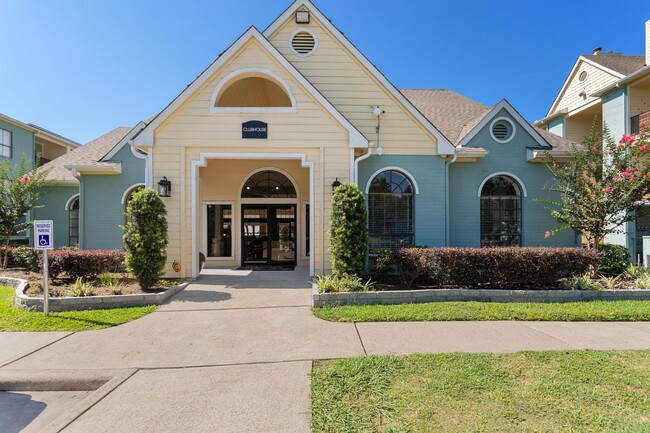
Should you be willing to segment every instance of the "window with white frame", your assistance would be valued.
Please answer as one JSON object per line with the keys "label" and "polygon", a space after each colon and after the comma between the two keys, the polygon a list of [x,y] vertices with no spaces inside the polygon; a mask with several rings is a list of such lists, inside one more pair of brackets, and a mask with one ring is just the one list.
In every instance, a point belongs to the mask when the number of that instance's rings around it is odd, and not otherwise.
{"label": "window with white frame", "polygon": [[496,175],[487,180],[481,189],[480,204],[480,227],[481,231],[480,238],[482,247],[495,246],[521,246],[521,195],[520,188],[516,181],[506,175]]}
{"label": "window with white frame", "polygon": [[11,158],[12,156],[12,133],[9,131],[0,128],[0,156]]}
{"label": "window with white frame", "polygon": [[206,209],[207,219],[207,257],[218,258],[225,258],[233,257],[233,251],[232,247],[233,237],[233,212],[231,204],[208,204]]}
{"label": "window with white frame", "polygon": [[79,196],[70,203],[69,208],[69,246],[79,246]]}
{"label": "window with white frame", "polygon": [[394,248],[414,244],[414,189],[409,179],[399,171],[393,170],[387,170],[376,175],[370,184],[368,192],[368,216],[369,238],[369,250],[373,251],[382,248]]}

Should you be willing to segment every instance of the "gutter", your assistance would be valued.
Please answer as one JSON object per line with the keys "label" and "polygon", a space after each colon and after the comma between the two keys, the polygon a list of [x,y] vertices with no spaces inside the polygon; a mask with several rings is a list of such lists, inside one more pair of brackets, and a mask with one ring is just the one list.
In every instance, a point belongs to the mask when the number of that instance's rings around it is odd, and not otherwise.
{"label": "gutter", "polygon": [[359,187],[358,182],[359,162],[366,159],[372,155],[372,146],[369,145],[367,149],[368,149],[366,153],[355,159],[354,164],[354,183]]}

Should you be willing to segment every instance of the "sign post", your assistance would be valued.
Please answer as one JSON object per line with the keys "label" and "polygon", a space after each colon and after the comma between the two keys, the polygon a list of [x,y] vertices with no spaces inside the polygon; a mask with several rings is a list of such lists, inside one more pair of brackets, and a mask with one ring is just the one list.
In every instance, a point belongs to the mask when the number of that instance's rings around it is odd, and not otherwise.
{"label": "sign post", "polygon": [[48,286],[49,278],[49,273],[48,250],[53,249],[53,220],[36,220],[34,223],[34,240],[35,248],[43,251],[43,290],[44,296],[43,311],[46,317],[49,313],[49,290]]}

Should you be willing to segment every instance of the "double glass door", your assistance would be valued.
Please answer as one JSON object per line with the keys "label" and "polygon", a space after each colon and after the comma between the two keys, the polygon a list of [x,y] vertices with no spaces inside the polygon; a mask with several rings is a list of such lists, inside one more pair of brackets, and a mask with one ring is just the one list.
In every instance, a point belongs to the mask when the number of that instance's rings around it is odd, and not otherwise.
{"label": "double glass door", "polygon": [[242,218],[243,264],[267,264],[271,265],[296,264],[296,205],[261,205],[247,204],[242,206]]}

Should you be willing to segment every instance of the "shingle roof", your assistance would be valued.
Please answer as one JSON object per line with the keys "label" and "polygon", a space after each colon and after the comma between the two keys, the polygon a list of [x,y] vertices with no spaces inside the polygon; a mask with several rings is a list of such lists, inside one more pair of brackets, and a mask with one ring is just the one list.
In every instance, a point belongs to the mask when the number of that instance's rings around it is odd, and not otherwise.
{"label": "shingle roof", "polygon": [[472,125],[468,132],[490,111],[490,108],[478,102],[450,90],[425,90],[403,89],[399,91],[454,145],[462,139],[461,134],[468,125]]}
{"label": "shingle roof", "polygon": [[123,139],[132,128],[130,127],[119,127],[49,162],[42,167],[45,169],[51,169],[47,179],[61,181],[76,181],[76,179],[69,170],[64,167],[67,165],[81,164],[88,165],[101,165],[100,160],[116,145]]}
{"label": "shingle roof", "polygon": [[582,55],[582,57],[586,58],[607,68],[626,76],[645,66],[645,56],[639,56],[625,55],[617,53],[600,53],[596,55]]}
{"label": "shingle roof", "polygon": [[[407,99],[431,121],[454,145],[458,145],[462,140],[475,126],[479,124],[492,108],[457,93],[450,90],[410,90],[406,89],[401,91]],[[555,149],[562,150],[570,150],[573,145],[571,141],[539,128],[535,128],[545,141]]]}

